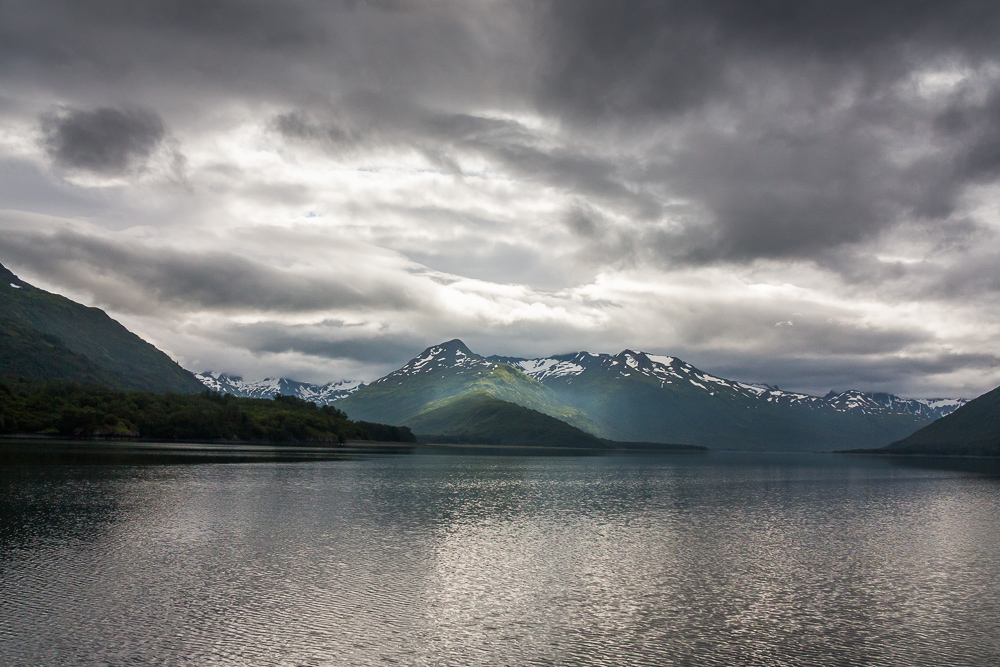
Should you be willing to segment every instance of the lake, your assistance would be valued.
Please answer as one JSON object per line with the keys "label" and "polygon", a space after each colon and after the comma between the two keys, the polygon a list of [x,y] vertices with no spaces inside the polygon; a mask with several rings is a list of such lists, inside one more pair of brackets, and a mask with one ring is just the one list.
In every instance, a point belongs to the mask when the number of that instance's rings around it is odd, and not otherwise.
{"label": "lake", "polygon": [[481,457],[418,454],[361,459],[164,465],[0,465],[0,665],[839,665],[1000,665],[1000,473],[988,461],[902,461],[821,455],[711,453],[696,455],[620,457]]}

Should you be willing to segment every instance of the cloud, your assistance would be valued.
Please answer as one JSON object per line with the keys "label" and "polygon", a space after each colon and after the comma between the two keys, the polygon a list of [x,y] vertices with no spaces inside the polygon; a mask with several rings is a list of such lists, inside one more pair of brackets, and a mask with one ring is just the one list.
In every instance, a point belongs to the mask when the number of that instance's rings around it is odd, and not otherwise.
{"label": "cloud", "polygon": [[105,175],[120,175],[129,171],[141,169],[166,136],[166,129],[162,119],[152,111],[136,108],[128,109],[100,108],[90,111],[69,108],[43,115],[41,121],[44,148],[55,163],[65,168],[85,170]]}
{"label": "cloud", "polygon": [[0,29],[0,207],[20,211],[0,217],[2,259],[49,286],[108,308],[200,365],[268,372],[361,372],[392,363],[403,351],[460,335],[483,352],[527,354],[636,347],[688,356],[711,370],[801,387],[898,383],[900,387],[984,387],[1000,377],[990,364],[997,332],[1000,174],[1000,11],[987,2],[705,2],[542,0],[536,2],[249,0],[114,2],[107,0],[16,0],[6,3]]}
{"label": "cloud", "polygon": [[231,252],[217,251],[187,251],[116,241],[70,229],[58,229],[51,231],[9,231],[0,242],[0,250],[7,256],[96,294],[102,302],[138,313],[168,309],[205,309],[237,313],[242,311],[295,313],[340,309],[368,310],[381,308],[405,310],[431,306],[409,288],[404,274],[379,275],[380,271],[352,272],[349,276],[311,275],[276,268]]}
{"label": "cloud", "polygon": [[403,332],[369,331],[366,327],[335,320],[325,320],[314,324],[302,325],[292,325],[279,321],[270,321],[231,325],[214,334],[240,348],[256,353],[278,354],[291,352],[313,357],[332,359],[344,359],[382,366],[399,367],[414,355],[425,343],[424,338]]}

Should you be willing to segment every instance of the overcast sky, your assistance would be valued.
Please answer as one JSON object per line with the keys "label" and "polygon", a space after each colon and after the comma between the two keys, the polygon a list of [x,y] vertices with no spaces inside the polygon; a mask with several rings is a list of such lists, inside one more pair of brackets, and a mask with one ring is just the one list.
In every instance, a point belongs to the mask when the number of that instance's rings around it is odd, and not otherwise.
{"label": "overcast sky", "polygon": [[459,337],[481,354],[532,356],[581,350],[616,353],[624,348],[671,354],[720,375],[817,393],[854,387],[917,396],[974,396],[1000,384],[1000,10],[995,1],[682,2],[498,1],[0,0],[0,262],[33,284],[100,307],[191,369],[317,381],[377,378],[433,343]]}

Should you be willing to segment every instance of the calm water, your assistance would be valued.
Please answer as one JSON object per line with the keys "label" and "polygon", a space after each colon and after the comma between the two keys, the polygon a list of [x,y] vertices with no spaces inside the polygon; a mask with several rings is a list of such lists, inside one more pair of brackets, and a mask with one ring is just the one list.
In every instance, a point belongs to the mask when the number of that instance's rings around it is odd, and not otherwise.
{"label": "calm water", "polygon": [[0,466],[0,664],[9,665],[900,665],[1000,665],[1000,478],[994,473],[903,466],[886,461],[834,457],[713,454],[638,458],[481,458],[414,455],[367,460],[176,465]]}

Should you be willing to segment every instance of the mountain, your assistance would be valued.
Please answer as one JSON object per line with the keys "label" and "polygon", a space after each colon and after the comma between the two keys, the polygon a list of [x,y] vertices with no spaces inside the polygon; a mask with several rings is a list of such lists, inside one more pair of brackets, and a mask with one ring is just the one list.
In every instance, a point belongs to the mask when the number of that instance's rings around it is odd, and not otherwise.
{"label": "mountain", "polygon": [[[627,350],[615,355],[581,352],[544,358],[484,357],[474,353],[459,340],[430,347],[398,370],[362,388],[337,403],[350,417],[412,426],[443,405],[444,400],[474,392],[484,392],[497,399],[554,417],[600,438],[618,441],[691,444],[724,449],[804,451],[825,451],[852,446],[881,446],[906,436],[963,401],[903,399],[892,395],[848,391],[820,397],[716,377],[679,359]],[[426,432],[429,423],[415,430]]]}
{"label": "mountain", "polygon": [[59,338],[43,333],[23,323],[5,318],[0,318],[0,375],[22,377],[37,380],[62,380],[84,384],[110,384],[116,380],[113,376],[91,362],[85,357],[75,353],[65,346]]}
{"label": "mountain", "polygon": [[[922,408],[906,402],[885,404],[862,392],[845,392],[824,398],[716,377],[677,358],[627,350],[615,355],[582,352],[532,359],[493,356],[488,360],[513,366],[552,389],[560,401],[588,412],[603,428],[603,432],[614,439],[662,442],[683,442],[725,449],[817,451],[841,447],[846,443],[882,445],[907,435],[932,420],[930,404]],[[940,401],[936,408],[947,409]]]}
{"label": "mountain", "polygon": [[507,363],[490,361],[468,349],[461,340],[453,340],[428,348],[401,368],[359,389],[336,404],[353,419],[408,425],[414,417],[427,410],[436,402],[470,392],[483,391],[498,399],[554,417],[599,437],[603,437],[605,429],[584,411],[561,403],[553,391]]}
{"label": "mountain", "polygon": [[824,397],[828,401],[836,408],[842,410],[859,410],[874,414],[880,411],[886,411],[913,414],[935,420],[950,414],[969,401],[963,398],[935,398],[925,399],[904,398],[887,393],[879,392],[863,392],[855,390],[850,390],[839,393],[831,392]]}
{"label": "mountain", "polygon": [[[0,264],[0,312],[5,321],[0,326],[4,332],[2,342],[6,345],[15,345],[1,354],[0,374],[25,376],[31,379],[59,379],[104,384],[115,389],[187,393],[203,391],[201,383],[164,353],[131,332],[100,309],[84,306],[62,296],[50,293],[27,284]],[[37,335],[39,341],[31,342],[25,338]],[[14,349],[22,351],[26,356],[21,359]],[[43,346],[48,346],[49,353],[44,351]]]}
{"label": "mountain", "polygon": [[774,386],[726,380],[708,374],[674,357],[655,355],[626,350],[616,356],[580,352],[543,358],[528,359],[493,355],[489,360],[511,364],[542,383],[554,387],[572,383],[574,377],[588,371],[600,370],[615,375],[616,366],[618,377],[626,377],[634,371],[657,378],[665,385],[683,379],[713,396],[714,390],[703,383],[737,388],[764,401],[788,406],[799,405],[824,406],[840,411],[856,411],[868,414],[903,413],[936,419],[948,414],[967,402],[964,398],[940,398],[922,399],[904,398],[887,393],[850,390],[838,393],[832,391],[822,398],[805,394],[782,391]]}
{"label": "mountain", "polygon": [[224,394],[250,398],[272,398],[276,395],[292,396],[321,405],[329,405],[342,399],[365,385],[361,382],[345,380],[318,385],[282,378],[267,378],[256,381],[246,381],[241,377],[208,371],[196,373],[195,377],[208,389]]}
{"label": "mountain", "polygon": [[862,451],[866,453],[895,454],[1000,456],[1000,387],[991,391],[967,403],[948,415],[922,428],[911,435],[880,449]]}

